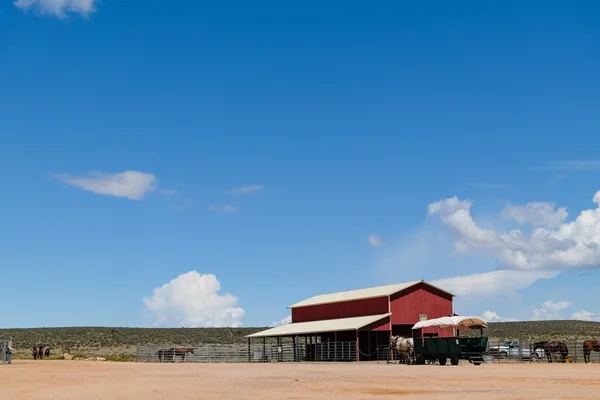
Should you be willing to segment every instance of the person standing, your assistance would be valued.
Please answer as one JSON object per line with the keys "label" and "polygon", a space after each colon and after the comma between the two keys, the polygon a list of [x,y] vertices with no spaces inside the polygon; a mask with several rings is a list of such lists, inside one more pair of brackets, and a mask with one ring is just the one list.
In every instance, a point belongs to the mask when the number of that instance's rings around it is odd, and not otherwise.
{"label": "person standing", "polygon": [[5,361],[7,364],[11,364],[11,360],[12,348],[10,345],[10,342],[5,342],[4,350],[5,352]]}

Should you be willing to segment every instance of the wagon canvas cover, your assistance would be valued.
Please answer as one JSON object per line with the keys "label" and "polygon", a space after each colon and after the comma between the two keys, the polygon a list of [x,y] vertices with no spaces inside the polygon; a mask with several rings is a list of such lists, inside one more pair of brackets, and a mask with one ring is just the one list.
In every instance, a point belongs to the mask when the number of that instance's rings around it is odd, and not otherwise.
{"label": "wagon canvas cover", "polygon": [[450,327],[460,329],[469,329],[481,327],[487,327],[487,323],[482,319],[478,317],[468,316],[453,316],[451,317],[444,317],[428,320],[421,321],[415,324],[411,329],[419,329],[427,327],[433,327],[448,328]]}

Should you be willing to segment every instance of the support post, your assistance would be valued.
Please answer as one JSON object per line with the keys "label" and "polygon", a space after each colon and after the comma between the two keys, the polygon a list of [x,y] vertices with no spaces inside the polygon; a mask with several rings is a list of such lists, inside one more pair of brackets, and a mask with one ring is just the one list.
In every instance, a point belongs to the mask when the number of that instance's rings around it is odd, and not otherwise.
{"label": "support post", "polygon": [[338,362],[337,361],[337,332],[334,332],[334,361]]}
{"label": "support post", "polygon": [[391,330],[390,329],[389,336],[390,336],[388,342],[389,343],[390,343],[390,352],[389,350],[391,361],[394,361],[395,351],[394,353],[394,348],[395,347],[391,346],[391,339],[393,335],[393,331]]}
{"label": "support post", "polygon": [[266,348],[266,337],[263,337],[263,351],[262,353],[263,361],[267,361]]}
{"label": "support post", "polygon": [[251,362],[251,340],[252,339],[248,338],[247,348],[248,356],[248,362]]}
{"label": "support post", "polygon": [[294,362],[298,361],[297,358],[297,350],[296,346],[297,342],[296,340],[296,336],[294,336],[292,337],[293,345],[293,358]]}
{"label": "support post", "polygon": [[359,361],[359,332],[357,328],[356,333],[356,361]]}

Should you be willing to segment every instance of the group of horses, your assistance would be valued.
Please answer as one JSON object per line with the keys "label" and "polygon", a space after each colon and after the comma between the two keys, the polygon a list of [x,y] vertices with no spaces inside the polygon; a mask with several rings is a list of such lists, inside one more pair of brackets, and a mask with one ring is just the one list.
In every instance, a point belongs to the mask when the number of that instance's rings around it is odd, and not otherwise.
{"label": "group of horses", "polygon": [[[566,362],[569,352],[567,344],[561,341],[546,340],[548,341],[537,342],[533,344],[533,350],[543,349],[547,357],[549,363],[553,362],[551,354],[556,353],[560,354],[560,362]],[[585,363],[590,363],[590,352],[595,351],[600,352],[600,341],[595,339],[591,340],[585,340],[583,343],[583,354]]]}
{"label": "group of horses", "polygon": [[[414,359],[415,354],[414,339],[401,336],[390,336],[390,347],[399,353],[399,363],[411,364]],[[560,362],[567,362],[567,358],[569,353],[568,347],[565,342],[552,340],[534,342],[532,350],[535,352],[539,349],[543,349],[549,363],[553,363],[553,354],[557,354],[560,355]],[[590,362],[590,352],[595,351],[600,352],[600,340],[585,340],[583,343],[583,352],[585,364],[586,363]]]}
{"label": "group of horses", "polygon": [[41,346],[34,346],[32,350],[32,355],[34,360],[38,359],[42,360],[45,357],[49,357],[50,355],[50,348],[51,347],[47,346],[44,348]]}

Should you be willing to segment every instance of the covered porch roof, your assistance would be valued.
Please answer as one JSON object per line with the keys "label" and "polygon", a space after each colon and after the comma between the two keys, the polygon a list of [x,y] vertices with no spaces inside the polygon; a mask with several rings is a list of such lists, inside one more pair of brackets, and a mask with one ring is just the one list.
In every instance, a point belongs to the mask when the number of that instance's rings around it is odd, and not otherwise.
{"label": "covered porch roof", "polygon": [[246,336],[246,338],[281,337],[288,336],[305,335],[329,332],[335,332],[357,330],[377,322],[391,315],[390,313],[376,315],[338,319],[293,323],[265,330]]}

